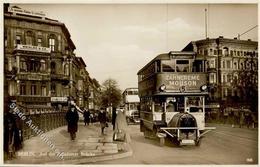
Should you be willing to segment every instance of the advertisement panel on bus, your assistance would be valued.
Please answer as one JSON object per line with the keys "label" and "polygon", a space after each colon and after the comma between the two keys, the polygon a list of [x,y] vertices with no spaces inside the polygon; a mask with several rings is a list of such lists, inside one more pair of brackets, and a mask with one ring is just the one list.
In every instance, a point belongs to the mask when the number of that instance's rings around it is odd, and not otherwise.
{"label": "advertisement panel on bus", "polygon": [[165,87],[165,92],[201,92],[201,87],[207,84],[207,77],[205,73],[180,73],[170,74],[160,73],[162,74],[157,74],[157,77],[156,90],[159,90],[162,85],[166,86]]}

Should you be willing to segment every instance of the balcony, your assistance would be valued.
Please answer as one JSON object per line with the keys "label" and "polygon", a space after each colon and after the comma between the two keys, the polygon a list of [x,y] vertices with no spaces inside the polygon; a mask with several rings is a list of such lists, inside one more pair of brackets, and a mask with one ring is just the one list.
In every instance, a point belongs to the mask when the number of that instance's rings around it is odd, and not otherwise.
{"label": "balcony", "polygon": [[17,75],[17,79],[20,80],[30,80],[39,81],[48,80],[46,81],[50,80],[50,76],[49,74],[37,73],[18,73]]}
{"label": "balcony", "polygon": [[27,45],[17,44],[15,49],[13,50],[16,51],[28,51],[32,52],[47,53],[51,53],[51,52],[50,48],[38,46]]}
{"label": "balcony", "polygon": [[51,79],[54,80],[67,81],[69,81],[70,77],[68,75],[60,74],[56,74],[52,73],[51,75]]}
{"label": "balcony", "polygon": [[51,99],[51,98],[47,96],[35,95],[21,95],[17,96],[17,101],[21,102],[30,103],[50,103]]}

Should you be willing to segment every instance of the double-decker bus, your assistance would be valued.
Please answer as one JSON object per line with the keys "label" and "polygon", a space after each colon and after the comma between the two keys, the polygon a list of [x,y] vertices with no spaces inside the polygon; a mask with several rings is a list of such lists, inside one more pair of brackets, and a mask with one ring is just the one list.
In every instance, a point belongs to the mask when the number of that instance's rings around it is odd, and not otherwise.
{"label": "double-decker bus", "polygon": [[172,136],[178,144],[194,144],[199,145],[200,137],[206,132],[205,129],[215,129],[213,128],[205,128],[205,96],[208,95],[207,86],[207,75],[205,71],[205,67],[206,61],[204,57],[199,57],[193,52],[186,52],[172,51],[165,54],[161,54],[156,57],[141,69],[138,73],[138,85],[140,100],[140,130],[143,132],[145,137],[155,137],[159,134],[166,134],[165,136]]}
{"label": "double-decker bus", "polygon": [[123,103],[126,116],[127,120],[128,123],[132,122],[133,123],[139,123],[140,119],[139,113],[140,103],[140,99],[138,93],[138,88],[127,88],[123,93]]}

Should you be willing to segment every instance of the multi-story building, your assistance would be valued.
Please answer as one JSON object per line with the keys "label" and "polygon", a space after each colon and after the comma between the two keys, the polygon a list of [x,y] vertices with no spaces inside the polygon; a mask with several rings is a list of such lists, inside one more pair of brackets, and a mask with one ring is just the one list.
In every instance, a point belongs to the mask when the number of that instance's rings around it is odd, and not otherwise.
{"label": "multi-story building", "polygon": [[89,107],[87,107],[91,110],[98,110],[100,106],[99,105],[100,101],[99,103],[101,89],[100,85],[96,79],[94,78],[90,78],[89,76],[89,96],[88,101]]}
{"label": "multi-story building", "polygon": [[[215,102],[217,102],[221,103],[226,102],[232,99],[236,101],[246,101],[246,87],[249,85],[245,85],[245,75],[250,76],[251,84],[257,87],[257,83],[258,75],[257,77],[258,63],[258,42],[249,40],[240,40],[236,38],[232,39],[228,39],[222,36],[212,39],[207,38],[202,40],[194,41],[190,42],[182,51],[193,51],[197,53],[197,56],[205,57],[207,61],[208,82],[210,87],[208,92],[210,92],[208,102],[212,104]],[[215,103],[215,106],[219,106],[219,103]]]}
{"label": "multi-story building", "polygon": [[88,109],[88,105],[89,89],[89,74],[86,70],[86,65],[82,58],[81,57],[77,57],[78,68],[78,72],[76,77],[77,85],[76,97],[77,105],[81,108],[83,109],[84,108]]}
{"label": "multi-story building", "polygon": [[[65,124],[64,115],[68,108],[68,101],[72,99],[81,107],[87,107],[88,98],[88,73],[85,69],[86,65],[81,57],[76,57],[74,51],[76,47],[71,39],[70,34],[65,24],[58,21],[47,18],[46,15],[40,12],[35,12],[22,9],[18,7],[5,5],[4,14],[4,73],[5,105],[12,99],[17,105],[22,110],[43,130],[49,130]],[[34,134],[26,125],[24,129],[25,138],[29,137]]]}

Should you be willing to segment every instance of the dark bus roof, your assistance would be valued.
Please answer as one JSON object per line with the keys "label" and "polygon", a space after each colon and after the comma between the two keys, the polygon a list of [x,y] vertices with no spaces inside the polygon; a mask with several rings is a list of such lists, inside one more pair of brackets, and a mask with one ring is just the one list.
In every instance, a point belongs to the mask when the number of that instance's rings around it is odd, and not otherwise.
{"label": "dark bus roof", "polygon": [[160,54],[153,59],[140,70],[138,71],[137,75],[139,75],[139,73],[145,69],[151,64],[157,60],[169,60],[171,55],[172,57],[173,55],[177,57],[178,56],[182,56],[182,58],[186,58],[186,59],[190,58],[196,54],[195,52],[187,51],[169,51],[171,52],[167,53]]}

